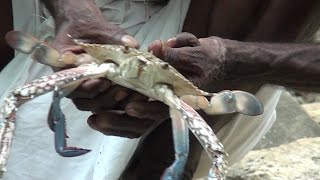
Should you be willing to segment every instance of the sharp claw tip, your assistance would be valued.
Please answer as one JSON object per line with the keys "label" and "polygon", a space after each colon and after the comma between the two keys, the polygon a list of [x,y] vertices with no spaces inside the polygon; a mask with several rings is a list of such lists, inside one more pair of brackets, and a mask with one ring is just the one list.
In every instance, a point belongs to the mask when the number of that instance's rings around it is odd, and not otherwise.
{"label": "sharp claw tip", "polygon": [[75,157],[83,155],[88,153],[92,150],[86,149],[81,149],[77,150],[69,151],[68,150],[66,151],[58,152],[59,155],[63,157]]}

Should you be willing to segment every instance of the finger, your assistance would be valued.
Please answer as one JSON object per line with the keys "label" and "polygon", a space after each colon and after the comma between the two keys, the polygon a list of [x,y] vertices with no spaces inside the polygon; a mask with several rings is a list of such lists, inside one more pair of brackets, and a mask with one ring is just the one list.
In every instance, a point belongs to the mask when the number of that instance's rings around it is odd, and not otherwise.
{"label": "finger", "polygon": [[161,40],[157,40],[153,42],[148,46],[148,51],[154,53],[152,54],[161,59],[163,58],[163,53],[162,48],[163,50],[163,45]]}
{"label": "finger", "polygon": [[128,103],[135,101],[148,101],[149,97],[143,95],[137,92],[132,92],[129,97],[121,101],[119,105],[118,105],[116,109],[119,110],[124,110],[126,107]]}
{"label": "finger", "polygon": [[129,102],[136,101],[146,101],[150,98],[140,93],[136,92],[135,92],[133,93],[132,94],[129,99]]}
{"label": "finger", "polygon": [[197,37],[192,34],[188,33],[184,32],[186,33],[181,33],[179,34],[175,37],[170,39],[165,42],[161,41],[162,40],[157,40],[151,43],[148,48],[148,51],[152,51],[154,55],[160,58],[161,58],[163,53],[162,51],[168,47],[171,48],[190,47],[200,46],[200,42]]}
{"label": "finger", "polygon": [[82,31],[76,33],[73,29],[70,29],[70,27],[63,28],[58,31],[57,35],[54,40],[53,44],[59,49],[63,49],[64,52],[68,50],[71,51],[79,51],[79,49],[68,49],[75,45],[73,41],[75,39],[77,39],[87,43],[110,44],[115,44],[127,46],[135,48],[139,48],[139,44],[138,42],[135,38],[131,36],[125,31],[119,27],[111,23],[105,22],[105,24],[101,25],[100,28],[96,29],[97,30],[88,29],[85,32],[82,28]]}
{"label": "finger", "polygon": [[150,119],[158,121],[161,121],[169,118],[170,117],[169,112],[169,110],[168,106],[163,103],[159,101],[151,101],[147,102],[139,101],[134,101],[136,102],[131,102],[126,106],[125,111],[127,114],[133,117]]}
{"label": "finger", "polygon": [[163,57],[162,59],[167,62],[174,67],[178,69],[181,66],[185,66],[186,60],[184,57],[186,57],[188,53],[188,51],[186,51],[186,48],[171,48],[167,47],[169,48],[163,49]]}
{"label": "finger", "polygon": [[107,110],[114,109],[118,106],[120,102],[127,98],[130,94],[131,93],[130,91],[132,90],[122,87],[123,86],[114,85],[116,86],[112,86],[107,92],[99,94],[99,95],[92,99],[94,101],[97,103],[101,104],[100,105],[98,109],[92,109],[92,111],[100,112],[103,111]]}
{"label": "finger", "polygon": [[73,102],[77,108],[78,109],[82,111],[88,111],[97,112],[97,109],[101,109],[101,105],[99,104],[95,101],[91,99],[83,98],[75,98],[71,100],[73,101]]}
{"label": "finger", "polygon": [[[96,112],[100,113],[105,111],[108,110],[114,109],[119,106],[119,102],[128,97],[129,93],[130,90],[126,88],[119,86],[115,85],[117,86],[113,86],[110,88],[105,92],[101,93],[96,96],[92,98],[73,98],[73,101],[76,106],[79,110]],[[91,95],[86,95],[89,96]]]}
{"label": "finger", "polygon": [[108,24],[108,30],[103,32],[101,35],[97,34],[93,34],[94,37],[88,38],[90,41],[90,39],[96,41],[92,43],[111,44],[117,44],[127,46],[134,48],[138,48],[139,46],[139,44],[137,40],[133,37],[129,35],[128,34],[127,32],[117,26],[110,23],[106,23]]}
{"label": "finger", "polygon": [[174,38],[168,40],[167,42],[168,46],[176,48],[183,47],[187,47],[185,46],[192,47],[199,46],[200,44],[200,43],[197,37],[194,35],[193,34],[184,32],[179,34]]}
{"label": "finger", "polygon": [[88,124],[91,128],[96,130],[106,135],[110,135],[131,138],[138,138],[144,133],[152,126],[153,122],[152,120],[135,118],[122,113],[112,112],[107,112],[105,113],[99,114],[95,114],[89,117],[87,121]]}
{"label": "finger", "polygon": [[201,51],[201,48],[199,47],[182,47],[180,48],[166,48],[163,53],[164,53],[164,55],[163,60],[167,62],[176,68],[189,68],[193,69],[198,62],[199,59],[204,59],[206,58]]}
{"label": "finger", "polygon": [[139,48],[139,44],[137,40],[131,36],[129,35],[125,35],[121,37],[121,41],[122,45],[123,45],[135,48]]}
{"label": "finger", "polygon": [[98,95],[98,94],[107,90],[111,85],[111,81],[108,80],[104,78],[100,78],[96,79],[92,79],[85,81],[72,93],[67,97],[72,98],[93,98]]}
{"label": "finger", "polygon": [[191,81],[193,83],[198,86],[202,85],[203,79],[207,77],[203,75],[203,70],[199,64],[198,59],[205,59],[205,57],[201,57],[202,53],[201,52],[201,48],[197,47],[184,47],[182,48],[168,48],[164,50],[164,54],[163,60],[167,62],[176,69],[185,77]]}

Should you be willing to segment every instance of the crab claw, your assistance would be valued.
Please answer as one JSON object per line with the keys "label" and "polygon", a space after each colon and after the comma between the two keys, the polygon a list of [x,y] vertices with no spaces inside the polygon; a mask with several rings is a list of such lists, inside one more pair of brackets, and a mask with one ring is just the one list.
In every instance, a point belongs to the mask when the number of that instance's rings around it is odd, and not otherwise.
{"label": "crab claw", "polygon": [[66,141],[67,136],[66,133],[66,128],[65,117],[61,110],[60,106],[60,102],[61,96],[60,98],[59,92],[54,92],[54,96],[53,101],[51,105],[49,114],[48,118],[48,122],[51,129],[54,131],[55,135],[55,146],[56,152],[60,155],[64,157],[73,157],[82,155],[87,153],[91,151],[91,150],[74,147],[68,147]]}
{"label": "crab claw", "polygon": [[262,103],[253,95],[249,93],[242,91],[232,91],[233,96],[234,94],[235,101],[236,111],[246,115],[257,116],[255,115],[260,115],[263,113],[264,109]]}
{"label": "crab claw", "polygon": [[28,35],[19,31],[11,31],[6,34],[5,38],[8,44],[14,49],[26,54],[31,54],[34,49],[40,42],[36,39],[31,36]]}
{"label": "crab claw", "polygon": [[7,42],[10,46],[16,50],[26,54],[32,54],[32,58],[36,61],[43,64],[50,66],[57,67],[65,67],[66,63],[61,60],[61,56],[59,52],[55,49],[46,43],[35,38],[29,35],[19,31],[11,31],[7,33],[5,38]]}
{"label": "crab claw", "polygon": [[214,111],[218,112],[227,113],[237,112],[243,114],[252,116],[256,116],[262,114],[264,110],[263,107],[262,103],[253,95],[249,93],[242,91],[222,91],[214,96],[210,99],[210,103],[215,109]]}
{"label": "crab claw", "polygon": [[192,107],[197,110],[202,109],[208,114],[214,115],[215,114],[221,114],[232,113],[236,112],[247,115],[254,116],[259,115],[263,113],[263,106],[259,100],[253,95],[249,93],[242,91],[223,91],[218,93],[217,93],[212,96],[209,103],[206,97],[202,96],[196,96],[190,95],[182,96],[181,99],[182,100]]}
{"label": "crab claw", "polygon": [[91,150],[79,148],[73,147],[56,147],[56,152],[60,155],[64,157],[73,157],[82,155],[87,153],[91,151]]}

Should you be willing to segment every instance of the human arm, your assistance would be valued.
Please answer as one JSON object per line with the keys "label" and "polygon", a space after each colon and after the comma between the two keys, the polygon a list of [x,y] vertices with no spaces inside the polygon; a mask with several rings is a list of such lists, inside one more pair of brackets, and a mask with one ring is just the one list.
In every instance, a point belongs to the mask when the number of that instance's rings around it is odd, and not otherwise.
{"label": "human arm", "polygon": [[243,81],[241,80],[252,81],[253,83],[274,84],[309,91],[313,91],[320,92],[320,44],[316,43],[264,43],[242,42],[227,40],[222,40],[222,41],[226,48],[226,57],[227,61],[233,61],[230,65],[228,79],[232,80]]}
{"label": "human arm", "polygon": [[210,91],[226,89],[234,89],[238,87],[230,85],[240,84],[248,81],[252,84],[260,85],[267,84],[273,84],[306,90],[315,91],[319,91],[320,81],[319,77],[320,71],[320,45],[316,43],[273,43],[243,42],[219,38],[214,36],[197,40],[195,36],[185,33],[179,35],[174,40],[177,46],[181,46],[178,44],[183,44],[187,47],[179,47],[167,48],[162,52],[164,56],[163,59],[169,62],[183,74],[197,85]]}

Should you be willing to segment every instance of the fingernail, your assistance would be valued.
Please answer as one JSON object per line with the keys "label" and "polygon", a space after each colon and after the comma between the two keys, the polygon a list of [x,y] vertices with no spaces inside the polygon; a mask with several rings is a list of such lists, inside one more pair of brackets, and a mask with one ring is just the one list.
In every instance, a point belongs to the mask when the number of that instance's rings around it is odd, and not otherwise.
{"label": "fingernail", "polygon": [[139,47],[139,44],[136,39],[131,36],[127,35],[125,35],[121,37],[121,41],[123,45],[135,48]]}
{"label": "fingernail", "polygon": [[127,97],[128,93],[127,95],[127,92],[121,90],[117,92],[116,92],[115,96],[115,100],[118,101],[120,101]]}
{"label": "fingernail", "polygon": [[170,47],[174,47],[176,43],[177,38],[173,37],[175,38],[172,38],[168,40],[167,41],[167,45]]}

